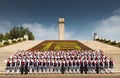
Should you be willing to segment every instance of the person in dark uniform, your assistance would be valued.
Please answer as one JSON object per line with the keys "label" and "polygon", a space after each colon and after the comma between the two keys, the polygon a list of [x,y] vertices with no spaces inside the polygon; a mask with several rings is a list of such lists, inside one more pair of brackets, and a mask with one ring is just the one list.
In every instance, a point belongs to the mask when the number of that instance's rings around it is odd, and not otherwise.
{"label": "person in dark uniform", "polygon": [[96,73],[99,74],[99,63],[97,59],[96,62]]}
{"label": "person in dark uniform", "polygon": [[29,67],[29,72],[31,75],[33,67],[33,63],[34,63],[32,58],[30,58],[30,60],[29,64],[30,62]]}
{"label": "person in dark uniform", "polygon": [[58,61],[54,60],[54,65],[53,72],[56,73],[57,71],[57,62]]}
{"label": "person in dark uniform", "polygon": [[87,74],[88,68],[87,69],[88,63],[87,65],[87,60],[85,60],[84,63],[84,68],[85,74]]}
{"label": "person in dark uniform", "polygon": [[75,67],[76,69],[75,63],[75,59],[73,59],[73,73],[75,73]]}
{"label": "person in dark uniform", "polygon": [[17,59],[16,66],[16,74],[18,74],[20,70],[20,61],[21,60]]}
{"label": "person in dark uniform", "polygon": [[21,74],[25,73],[24,72],[24,60],[22,60],[21,63]]}
{"label": "person in dark uniform", "polygon": [[92,60],[92,73],[95,73],[96,63],[96,61],[94,60]]}
{"label": "person in dark uniform", "polygon": [[69,73],[72,73],[72,61],[73,60],[69,59],[69,68],[68,69]]}
{"label": "person in dark uniform", "polygon": [[65,63],[64,59],[62,59],[62,62],[61,71],[63,75],[65,71]]}
{"label": "person in dark uniform", "polygon": [[28,62],[25,58],[25,74],[28,74]]}
{"label": "person in dark uniform", "polygon": [[42,71],[42,62],[40,58],[39,59],[38,65],[38,69],[39,75]]}
{"label": "person in dark uniform", "polygon": [[83,60],[80,60],[80,73],[83,74]]}
{"label": "person in dark uniform", "polygon": [[100,61],[100,73],[103,73],[104,65],[102,59]]}
{"label": "person in dark uniform", "polygon": [[47,72],[46,71],[46,60],[44,58],[43,63],[43,73]]}
{"label": "person in dark uniform", "polygon": [[106,57],[104,64],[105,62],[105,73],[108,73],[109,63],[109,61]]}
{"label": "person in dark uniform", "polygon": [[109,63],[110,74],[111,73],[113,73],[114,63],[112,58],[110,58]]}
{"label": "person in dark uniform", "polygon": [[15,60],[16,59],[12,58],[12,74],[14,74],[15,70]]}
{"label": "person in dark uniform", "polygon": [[34,68],[34,75],[37,71],[37,69],[38,63],[36,59],[35,57],[33,65],[34,64],[33,66]]}
{"label": "person in dark uniform", "polygon": [[53,73],[53,61],[54,60],[50,59],[50,73]]}
{"label": "person in dark uniform", "polygon": [[6,71],[7,76],[10,72],[10,66],[11,62],[9,57],[7,63],[6,67],[7,65],[6,70]]}
{"label": "person in dark uniform", "polygon": [[92,64],[90,59],[88,59],[88,73],[90,73],[91,75],[92,69]]}
{"label": "person in dark uniform", "polygon": [[58,59],[58,73],[60,73],[61,65],[61,61],[62,60]]}

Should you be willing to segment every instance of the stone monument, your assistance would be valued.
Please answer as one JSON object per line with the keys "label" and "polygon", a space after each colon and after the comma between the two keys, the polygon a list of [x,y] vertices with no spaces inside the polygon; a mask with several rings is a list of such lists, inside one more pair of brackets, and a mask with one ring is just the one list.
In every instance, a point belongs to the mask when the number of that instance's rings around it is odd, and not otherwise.
{"label": "stone monument", "polygon": [[98,33],[94,33],[94,38],[93,39],[95,40],[99,38],[97,34]]}
{"label": "stone monument", "polygon": [[64,40],[64,18],[59,18],[58,24],[59,28],[58,33],[58,39],[60,40]]}
{"label": "stone monument", "polygon": [[24,36],[24,39],[28,40],[29,38],[27,32]]}

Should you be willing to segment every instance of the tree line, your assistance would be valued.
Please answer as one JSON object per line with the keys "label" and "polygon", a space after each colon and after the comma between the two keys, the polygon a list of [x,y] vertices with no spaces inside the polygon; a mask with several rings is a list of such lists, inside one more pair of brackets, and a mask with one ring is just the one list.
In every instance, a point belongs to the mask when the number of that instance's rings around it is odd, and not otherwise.
{"label": "tree line", "polygon": [[0,33],[0,41],[4,40],[13,39],[21,38],[22,37],[23,38],[25,34],[27,34],[29,38],[29,40],[34,40],[34,36],[33,33],[28,29],[30,28],[25,28],[21,26],[17,27],[18,26],[14,26],[14,27],[10,29],[10,31],[4,34],[2,33]]}

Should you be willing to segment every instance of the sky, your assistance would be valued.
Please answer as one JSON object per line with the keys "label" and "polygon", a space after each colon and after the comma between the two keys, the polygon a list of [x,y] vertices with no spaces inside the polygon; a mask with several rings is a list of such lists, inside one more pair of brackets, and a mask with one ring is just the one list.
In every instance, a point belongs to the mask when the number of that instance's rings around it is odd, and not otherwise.
{"label": "sky", "polygon": [[92,40],[94,32],[96,32],[100,38],[104,38],[114,40],[120,41],[120,0],[0,0],[0,33],[4,33],[8,32],[11,28],[15,26],[19,26],[28,27],[30,31],[32,31],[34,35],[36,40],[49,40],[54,39],[52,40],[58,39],[58,18],[62,17],[65,18],[65,39],[70,40]]}

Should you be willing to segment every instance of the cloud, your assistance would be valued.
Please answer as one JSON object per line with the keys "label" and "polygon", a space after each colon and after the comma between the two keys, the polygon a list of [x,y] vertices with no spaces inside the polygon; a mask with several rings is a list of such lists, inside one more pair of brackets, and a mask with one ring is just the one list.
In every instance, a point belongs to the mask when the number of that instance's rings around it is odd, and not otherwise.
{"label": "cloud", "polygon": [[113,12],[113,13],[117,15],[120,15],[120,8],[116,10]]}
{"label": "cloud", "polygon": [[[39,23],[37,23],[29,24],[25,23],[21,26],[27,27],[31,30],[29,31],[32,31],[35,36],[35,39],[38,40],[54,40],[58,39],[58,26],[56,25],[52,25],[48,27],[49,26],[45,26]],[[73,39],[75,34],[74,32],[65,32],[65,39]]]}
{"label": "cloud", "polygon": [[11,27],[11,23],[8,21],[0,21],[0,33],[4,33],[4,34],[9,31]]}
{"label": "cloud", "polygon": [[[25,23],[21,25],[16,25],[19,26],[28,27],[31,32],[32,30],[32,32],[34,35],[36,40],[57,40],[58,38],[58,26],[53,24],[50,26],[46,26],[40,23],[31,23],[33,24],[29,23]],[[4,33],[9,32],[9,30],[13,27],[11,23],[12,22],[6,21],[0,21],[0,33],[6,34]],[[74,31],[67,31],[67,29],[65,29],[65,39],[68,40],[78,40],[83,38],[78,37]]]}
{"label": "cloud", "polygon": [[97,32],[98,33],[98,37],[99,35],[100,37],[109,39],[114,40],[119,40],[120,42],[120,9],[113,11],[118,14],[115,14],[106,19],[104,19],[100,21],[95,25],[98,27],[95,28],[93,32]]}

